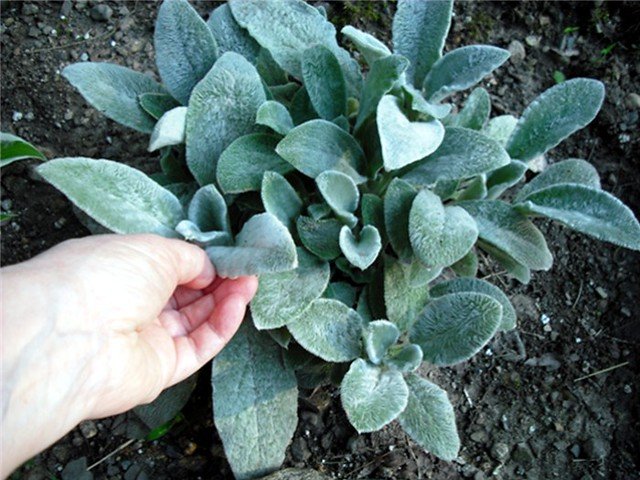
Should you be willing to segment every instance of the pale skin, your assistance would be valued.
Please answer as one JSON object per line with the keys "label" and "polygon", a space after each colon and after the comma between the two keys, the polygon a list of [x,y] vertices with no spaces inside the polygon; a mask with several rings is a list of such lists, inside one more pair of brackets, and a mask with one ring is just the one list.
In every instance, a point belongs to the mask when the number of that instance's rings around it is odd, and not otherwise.
{"label": "pale skin", "polygon": [[2,353],[2,403],[0,476],[4,478],[23,462],[56,441],[83,420],[114,415],[155,399],[164,389],[188,377],[218,353],[236,332],[257,289],[257,277],[220,278],[202,249],[179,240],[172,240],[152,235],[103,235],[65,242],[26,262],[2,269]]}

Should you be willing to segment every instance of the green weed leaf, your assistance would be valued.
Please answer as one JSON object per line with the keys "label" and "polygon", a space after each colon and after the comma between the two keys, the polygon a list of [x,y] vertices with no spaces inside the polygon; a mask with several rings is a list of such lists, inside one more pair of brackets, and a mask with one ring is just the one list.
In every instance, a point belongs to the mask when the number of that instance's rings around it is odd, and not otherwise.
{"label": "green weed leaf", "polygon": [[46,160],[46,157],[36,148],[33,145],[19,137],[5,132],[0,132],[0,168],[3,168],[16,161],[33,158],[33,159]]}

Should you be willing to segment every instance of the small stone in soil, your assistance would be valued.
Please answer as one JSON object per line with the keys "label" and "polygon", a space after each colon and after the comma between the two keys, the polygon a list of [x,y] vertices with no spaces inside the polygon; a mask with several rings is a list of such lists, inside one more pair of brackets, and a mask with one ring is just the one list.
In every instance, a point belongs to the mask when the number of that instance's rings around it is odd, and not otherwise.
{"label": "small stone in soil", "polygon": [[529,446],[524,442],[518,443],[512,455],[513,460],[517,463],[523,464],[527,464],[533,462],[533,454]]}
{"label": "small stone in soil", "polygon": [[85,439],[89,439],[97,435],[98,431],[95,422],[90,420],[86,420],[88,421],[81,422],[79,426],[81,432]]}
{"label": "small stone in soil", "polygon": [[604,458],[608,456],[609,452],[609,446],[602,438],[596,437],[592,437],[585,442],[583,446],[587,458],[594,460],[599,460]]}
{"label": "small stone in soil", "polygon": [[501,463],[505,463],[505,462],[509,457],[510,450],[509,446],[501,442],[497,442],[493,444],[491,450],[491,454],[493,458],[497,461]]}
{"label": "small stone in soil", "polygon": [[640,109],[640,95],[636,93],[631,93],[626,97],[625,102],[627,107],[629,108],[636,109]]}
{"label": "small stone in soil", "polygon": [[511,62],[515,64],[522,62],[526,56],[526,52],[524,46],[521,42],[517,40],[513,40],[509,45],[508,49],[511,55],[510,58]]}
{"label": "small stone in soil", "polygon": [[37,5],[30,3],[28,3],[23,5],[22,12],[23,15],[28,16],[33,15],[39,11],[39,9]]}
{"label": "small stone in soil", "polygon": [[579,458],[581,453],[581,449],[579,445],[577,444],[575,444],[570,447],[570,451],[574,458]]}
{"label": "small stone in soil", "polygon": [[488,440],[488,436],[486,432],[483,430],[479,430],[475,432],[473,432],[470,436],[471,440],[472,440],[477,443],[484,443]]}
{"label": "small stone in soil", "polygon": [[93,7],[90,12],[91,18],[97,21],[107,21],[112,17],[113,13],[112,9],[107,5],[102,4],[98,4]]}
{"label": "small stone in soil", "polygon": [[71,12],[72,8],[73,5],[71,0],[64,0],[61,6],[60,11],[60,15],[67,17]]}

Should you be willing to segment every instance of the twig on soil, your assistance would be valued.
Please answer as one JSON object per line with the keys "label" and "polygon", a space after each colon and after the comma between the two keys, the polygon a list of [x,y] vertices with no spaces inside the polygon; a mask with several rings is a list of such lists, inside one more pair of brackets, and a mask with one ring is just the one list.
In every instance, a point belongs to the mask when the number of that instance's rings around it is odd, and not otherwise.
{"label": "twig on soil", "polygon": [[357,472],[379,461],[392,453],[394,451],[389,451],[378,457],[356,468],[345,474],[345,478],[352,478],[352,475]]}
{"label": "twig on soil", "polygon": [[136,441],[135,439],[130,439],[102,458],[87,468],[87,472],[91,470],[102,463],[127,447]]}
{"label": "twig on soil", "polygon": [[463,388],[463,392],[470,406],[473,407],[474,405],[472,400],[469,394],[466,389],[467,388]]}
{"label": "twig on soil", "polygon": [[531,332],[525,331],[526,330],[521,330],[521,334],[522,333],[526,335],[533,336],[539,339],[545,339],[547,338],[543,335]]}
{"label": "twig on soil", "polygon": [[576,382],[584,380],[600,374],[609,372],[618,368],[620,368],[629,364],[629,361],[625,361],[625,362],[615,365],[606,368],[592,373],[578,378],[573,381]]}
{"label": "twig on soil", "polygon": [[574,310],[577,304],[581,297],[583,289],[583,280],[581,280],[579,288],[578,294],[571,308],[571,310]]}
{"label": "twig on soil", "polygon": [[416,465],[417,473],[417,480],[421,480],[422,478],[422,473],[420,465],[418,461],[418,459],[413,450],[413,447],[411,443],[407,434],[405,434],[405,443],[410,453],[410,454]]}

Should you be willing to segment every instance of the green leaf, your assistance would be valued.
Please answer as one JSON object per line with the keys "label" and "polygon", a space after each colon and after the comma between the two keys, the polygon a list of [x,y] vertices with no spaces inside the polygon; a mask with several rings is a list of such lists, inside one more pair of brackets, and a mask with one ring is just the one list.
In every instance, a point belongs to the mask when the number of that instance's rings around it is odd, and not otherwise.
{"label": "green leaf", "polygon": [[629,249],[640,250],[640,224],[631,210],[618,199],[607,192],[576,184],[557,184],[534,192],[528,195],[521,204],[517,205],[516,209],[525,214],[535,214],[544,216],[560,222],[572,229],[588,235],[602,241],[606,241]]}
{"label": "green leaf", "polygon": [[171,94],[184,105],[188,104],[190,94],[194,87],[208,72],[216,60],[218,55],[216,42],[212,33],[205,22],[190,4],[185,0],[165,0],[160,7],[155,27],[154,42],[157,66],[162,80]]}
{"label": "green leaf", "polygon": [[405,345],[398,345],[390,348],[384,360],[384,365],[404,373],[414,371],[421,365],[423,358],[423,354],[421,349],[418,345],[412,344],[407,344]]}
{"label": "green leaf", "polygon": [[512,158],[527,161],[545,153],[573,133],[589,124],[595,117],[600,109],[605,95],[604,85],[600,81],[584,78],[577,78],[554,86],[544,92],[531,103],[523,113],[508,142],[507,149]]}
{"label": "green leaf", "polygon": [[386,308],[387,318],[396,325],[403,332],[407,331],[415,321],[419,312],[424,308],[429,299],[429,288],[425,285],[415,286],[412,281],[412,266],[405,264],[390,257],[385,257],[384,268],[384,299]]}
{"label": "green leaf", "polygon": [[166,389],[154,400],[150,403],[135,407],[133,411],[136,415],[149,429],[153,430],[173,420],[184,407],[189,399],[197,383],[197,374],[194,374],[177,384]]}
{"label": "green leaf", "polygon": [[487,197],[490,199],[498,198],[503,192],[515,185],[523,178],[528,168],[526,164],[517,160],[512,160],[511,163],[492,172],[488,175],[486,183],[487,191]]}
{"label": "green leaf", "polygon": [[256,331],[249,320],[245,320],[239,330],[227,346],[216,357],[213,362],[212,377],[214,421],[224,447],[225,453],[236,479],[247,479],[259,477],[279,468],[284,460],[287,447],[293,436],[297,422],[298,389],[295,374],[282,360],[281,349],[266,333]]}
{"label": "green leaf", "polygon": [[322,219],[316,220],[306,216],[299,216],[296,222],[297,231],[302,243],[307,249],[320,258],[324,260],[332,260],[338,257],[341,253],[339,242],[340,232],[343,226],[341,222],[335,219]]}
{"label": "green leaf", "polygon": [[326,299],[321,298],[314,301],[305,313],[288,324],[288,328],[295,339],[303,348],[326,361],[333,362],[343,362],[352,360],[360,355],[361,347],[362,320],[356,311],[348,307],[338,300]]}
{"label": "green leaf", "polygon": [[292,166],[281,158],[275,151],[276,146],[280,140],[277,136],[263,133],[254,133],[237,138],[223,151],[219,158],[217,168],[217,179],[221,189],[226,194],[260,190],[264,173],[268,171],[273,171],[281,174],[285,174],[293,170]]}
{"label": "green leaf", "polygon": [[336,170],[348,175],[357,183],[361,183],[366,179],[357,172],[362,172],[365,160],[363,151],[358,143],[353,137],[336,125],[325,120],[311,120],[291,130],[283,140],[276,146],[276,152],[300,171],[311,178],[315,178],[325,170]]}
{"label": "green leaf", "polygon": [[501,250],[518,263],[532,270],[548,270],[552,265],[553,259],[542,234],[533,223],[507,203],[496,200],[465,201],[458,204],[473,216],[477,224],[479,232],[479,238]]}
{"label": "green leaf", "polygon": [[482,132],[483,134],[499,143],[502,147],[506,147],[508,141],[518,122],[517,118],[511,115],[503,115],[492,118]]}
{"label": "green leaf", "polygon": [[434,64],[425,79],[423,87],[427,98],[431,101],[439,101],[458,91],[461,91],[473,86],[505,62],[510,56],[508,51],[497,47],[484,45],[472,45],[455,49],[448,53]]}
{"label": "green leaf", "polygon": [[444,206],[438,196],[428,190],[423,190],[417,196],[412,205],[409,218],[409,233],[411,245],[416,256],[428,267],[443,267],[451,265],[466,255],[475,243],[478,237],[478,228],[472,217],[462,208],[455,206]]}
{"label": "green leaf", "polygon": [[366,353],[370,361],[374,364],[379,365],[382,361],[388,349],[397,342],[400,336],[400,331],[395,324],[386,320],[375,320],[366,325],[363,334],[363,339]]}
{"label": "green leaf", "polygon": [[297,258],[295,244],[287,228],[274,216],[268,213],[252,216],[245,224],[236,238],[236,247],[220,246],[208,247],[206,251],[215,267],[218,275],[225,277],[236,277],[246,275],[283,272],[297,267]]}
{"label": "green leaf", "polygon": [[528,267],[518,262],[505,252],[488,243],[479,240],[478,246],[490,255],[497,261],[499,265],[503,267],[509,275],[524,284],[528,284],[531,278],[531,269]]}
{"label": "green leaf", "polygon": [[405,378],[409,388],[409,397],[407,406],[403,413],[398,417],[399,422],[402,427],[413,440],[429,452],[446,461],[452,461],[457,457],[460,449],[460,444],[455,421],[455,414],[446,392],[434,384],[414,374],[410,374]]}
{"label": "green leaf", "polygon": [[343,407],[350,422],[359,433],[376,431],[393,421],[406,408],[409,392],[401,372],[393,370],[384,370],[377,366],[369,364],[364,359],[355,359],[341,383],[341,398]]}
{"label": "green leaf", "polygon": [[358,207],[360,197],[358,188],[352,179],[346,174],[333,170],[329,170],[322,173],[316,177],[316,183],[323,198],[336,214],[339,219],[347,224],[352,228],[357,224],[358,219],[353,214]]}
{"label": "green leaf", "polygon": [[464,108],[447,123],[444,123],[448,126],[462,127],[476,130],[481,130],[487,122],[489,118],[491,109],[491,101],[488,93],[484,88],[480,87],[473,90],[465,103]]}
{"label": "green leaf", "polygon": [[188,218],[203,231],[221,231],[230,232],[229,218],[225,201],[214,185],[209,185],[199,188],[193,196],[188,209]]}
{"label": "green leaf", "polygon": [[348,118],[344,115],[340,115],[332,120],[332,124],[333,123],[338,126],[343,130],[348,133],[350,132],[350,123]]}
{"label": "green leaf", "polygon": [[464,277],[476,277],[478,270],[478,256],[472,248],[464,257],[455,263],[451,265],[452,270],[459,276]]}
{"label": "green leaf", "polygon": [[500,303],[502,307],[502,318],[500,326],[500,330],[509,330],[515,328],[517,319],[516,313],[509,299],[501,289],[484,280],[473,278],[458,278],[439,283],[432,287],[430,291],[431,296],[434,298],[454,293],[467,292],[472,292],[484,294],[489,296]]}
{"label": "green leaf", "polygon": [[252,64],[257,64],[258,57],[260,50],[260,45],[250,36],[246,30],[240,27],[233,17],[228,4],[224,4],[212,10],[207,24],[213,35],[218,46],[220,56],[226,52],[234,52],[239,54],[246,58]]}
{"label": "green leaf", "polygon": [[194,88],[189,101],[189,108],[187,113],[186,142],[187,163],[196,180],[202,185],[215,182],[217,161],[222,152],[237,138],[252,132],[254,128],[256,114],[260,106],[266,99],[261,80],[255,68],[241,55],[228,51],[219,58],[206,76]]}
{"label": "green leaf", "polygon": [[473,200],[482,199],[487,196],[486,175],[483,174],[476,176],[473,180],[469,182],[464,190],[456,196],[456,201],[469,200]]}
{"label": "green leaf", "polygon": [[353,286],[346,282],[331,282],[328,286],[324,292],[322,297],[338,300],[351,308],[355,304],[356,298],[356,290]]}
{"label": "green leaf", "polygon": [[319,116],[313,107],[306,88],[302,87],[297,90],[291,101],[290,108],[290,114],[295,125],[300,125],[311,120],[317,119]]}
{"label": "green leaf", "polygon": [[601,188],[599,175],[596,170],[591,164],[584,160],[578,159],[568,159],[551,165],[520,189],[514,199],[515,203],[524,201],[529,195],[545,188],[559,184],[577,184],[597,190]]}
{"label": "green leaf", "polygon": [[263,47],[269,50],[275,61],[285,70],[297,78],[302,78],[302,63],[305,50],[312,45],[322,45],[330,50],[339,60],[351,96],[357,96],[361,77],[357,64],[346,51],[338,46],[334,26],[324,18],[318,10],[300,0],[282,0],[266,3],[261,0],[231,0],[229,4],[235,19],[240,25],[248,30],[250,34]]}
{"label": "green leaf", "polygon": [[356,132],[365,122],[365,121],[375,113],[381,99],[398,83],[409,64],[407,59],[398,55],[391,55],[374,62],[364,82],[358,115],[355,127]]}
{"label": "green leaf", "polygon": [[372,225],[377,229],[381,236],[383,244],[386,244],[387,240],[386,236],[384,220],[384,207],[383,200],[374,194],[366,193],[362,196],[361,205],[361,214],[363,225]]}
{"label": "green leaf", "polygon": [[185,135],[187,107],[177,107],[163,114],[156,124],[152,133],[149,144],[148,149],[151,152],[167,146],[177,145],[183,143],[185,139]]}
{"label": "green leaf", "polygon": [[41,176],[64,194],[79,208],[109,230],[119,233],[154,233],[168,237],[177,237],[174,228],[184,217],[183,208],[177,198],[141,172],[126,165],[108,160],[96,160],[80,157],[55,159],[38,166],[36,170]]}
{"label": "green leaf", "polygon": [[288,349],[289,346],[292,339],[291,335],[286,327],[282,327],[277,329],[267,330],[267,332],[270,336],[278,345],[284,349]]}
{"label": "green leaf", "polygon": [[155,93],[168,94],[163,86],[154,81],[151,77],[118,65],[106,63],[82,62],[67,66],[62,72],[63,76],[78,90],[88,103],[108,117],[121,124],[144,133],[151,133],[155,124],[154,119],[140,105],[138,101],[139,96],[146,93]]}
{"label": "green leaf", "polygon": [[156,120],[160,119],[166,112],[180,106],[179,102],[170,95],[165,93],[143,93],[138,96],[138,103],[142,109]]}
{"label": "green leaf", "polygon": [[382,149],[385,171],[396,170],[415,162],[433,153],[441,144],[445,135],[445,129],[437,119],[427,122],[410,122],[400,108],[400,101],[392,95],[385,95],[379,102],[377,110],[377,123]]}
{"label": "green leaf", "polygon": [[340,249],[350,263],[362,270],[364,270],[373,264],[381,250],[381,238],[379,233],[376,228],[370,225],[364,226],[357,237],[346,224],[340,231],[339,240]]}
{"label": "green leaf", "polygon": [[342,28],[341,33],[346,37],[353,42],[357,50],[361,53],[368,65],[373,66],[375,61],[391,55],[391,51],[380,41],[370,34],[362,31],[352,26],[349,25]]}
{"label": "green leaf", "polygon": [[298,266],[293,270],[285,272],[261,275],[259,283],[259,287],[255,296],[251,303],[251,311],[255,326],[259,329],[271,329],[281,327],[292,321],[304,313],[311,303],[322,295],[329,282],[330,270],[328,263],[320,260],[302,248],[297,248]]}
{"label": "green leaf", "polygon": [[187,209],[194,195],[198,189],[198,185],[194,182],[187,183],[181,182],[176,182],[162,185],[164,189],[168,190],[170,192],[175,196],[176,196],[185,210]]}
{"label": "green leaf", "polygon": [[302,77],[310,99],[315,111],[319,113],[320,117],[326,120],[331,120],[346,113],[346,99],[347,101],[345,81],[338,61],[330,49],[322,45],[314,45],[305,50],[301,60]]}
{"label": "green leaf", "polygon": [[418,193],[416,189],[407,182],[398,178],[394,178],[389,185],[384,200],[384,214],[386,231],[393,249],[401,260],[406,260],[412,257],[413,253],[409,236],[409,213],[413,202]]}
{"label": "green leaf", "polygon": [[474,292],[464,292],[445,295],[433,299],[420,314],[417,321],[410,330],[410,341],[419,345],[423,351],[425,360],[439,366],[453,365],[469,359],[488,343],[501,325],[502,313],[502,305],[491,296]]}
{"label": "green leaf", "polygon": [[[263,48],[260,48],[257,60],[256,67],[266,84],[270,86],[270,89],[289,86],[294,93],[299,86],[297,83],[288,83],[289,79],[287,74],[277,63],[273,58],[269,51]],[[292,90],[294,86],[296,90]],[[289,101],[293,95],[292,93]]]}
{"label": "green leaf", "polygon": [[265,126],[282,135],[286,135],[294,126],[291,116],[285,106],[278,102],[274,101],[267,101],[262,104],[258,110],[256,118],[256,123]]}
{"label": "green leaf", "polygon": [[0,168],[3,168],[16,161],[32,158],[42,160],[46,160],[46,157],[36,148],[33,145],[19,137],[5,132],[0,132]]}
{"label": "green leaf", "polygon": [[392,32],[393,42],[395,52],[403,55],[410,60],[411,66],[407,75],[411,82],[418,87],[422,86],[424,79],[436,61],[441,58],[446,36],[449,30],[452,13],[452,0],[439,1],[406,0],[399,2],[393,22]]}
{"label": "green leaf", "polygon": [[270,213],[280,220],[288,229],[292,231],[295,225],[296,220],[302,211],[303,203],[295,190],[283,176],[276,172],[266,171],[263,176],[261,192],[261,198],[266,211]]}
{"label": "green leaf", "polygon": [[419,163],[401,178],[416,185],[430,185],[439,180],[455,180],[468,178],[497,169],[510,163],[511,159],[504,149],[499,144],[480,133],[470,129],[455,127],[446,127],[444,139],[436,151]]}
{"label": "green leaf", "polygon": [[232,244],[232,238],[229,232],[223,231],[202,231],[196,224],[189,220],[182,220],[176,227],[176,232],[183,236],[185,240],[197,243],[199,245],[204,247],[209,246],[227,246]]}
{"label": "green leaf", "polygon": [[452,109],[452,104],[440,104],[428,102],[419,90],[410,85],[406,84],[402,86],[402,90],[408,98],[410,100],[411,110],[435,119],[443,119],[449,115]]}
{"label": "green leaf", "polygon": [[330,216],[333,212],[330,206],[323,202],[319,203],[312,204],[307,207],[307,210],[313,219],[318,220],[323,219]]}

